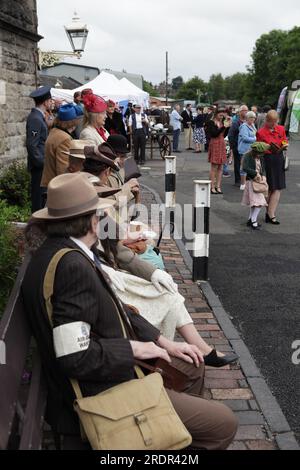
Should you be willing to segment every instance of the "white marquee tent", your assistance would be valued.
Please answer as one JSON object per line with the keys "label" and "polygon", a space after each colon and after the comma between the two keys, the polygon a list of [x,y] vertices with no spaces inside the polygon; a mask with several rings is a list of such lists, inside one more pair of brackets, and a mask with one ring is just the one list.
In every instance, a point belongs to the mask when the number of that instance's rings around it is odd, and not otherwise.
{"label": "white marquee tent", "polygon": [[53,98],[59,98],[69,102],[73,102],[73,96],[76,91],[81,91],[87,88],[91,88],[94,93],[104,98],[105,100],[110,99],[117,102],[128,100],[137,102],[143,106],[147,106],[149,101],[149,94],[138,88],[125,78],[119,80],[113,75],[104,71],[102,71],[95,79],[73,90],[52,88],[51,91]]}

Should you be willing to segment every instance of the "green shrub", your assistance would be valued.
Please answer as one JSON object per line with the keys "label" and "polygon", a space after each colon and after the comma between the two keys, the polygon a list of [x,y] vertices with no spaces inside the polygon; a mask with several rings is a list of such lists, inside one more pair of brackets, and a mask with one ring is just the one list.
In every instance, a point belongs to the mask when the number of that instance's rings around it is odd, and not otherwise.
{"label": "green shrub", "polygon": [[0,177],[0,199],[7,201],[8,204],[23,207],[29,206],[30,202],[30,176],[25,163],[21,161],[15,161],[10,165],[4,169]]}
{"label": "green shrub", "polygon": [[21,221],[25,222],[29,219],[30,211],[28,207],[22,208],[14,206],[10,206],[4,201],[0,201],[0,318],[4,310],[10,293],[16,279],[18,268],[21,262],[22,261],[18,251],[17,238],[18,235],[15,229],[11,223],[11,221]]}

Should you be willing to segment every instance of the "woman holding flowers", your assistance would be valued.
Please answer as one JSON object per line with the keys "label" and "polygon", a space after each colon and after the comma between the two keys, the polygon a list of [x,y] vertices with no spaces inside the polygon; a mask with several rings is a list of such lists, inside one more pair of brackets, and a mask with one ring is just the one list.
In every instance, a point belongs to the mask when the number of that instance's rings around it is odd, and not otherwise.
{"label": "woman holding flowers", "polygon": [[280,200],[281,190],[286,189],[285,174],[285,164],[283,151],[289,148],[284,126],[278,125],[278,113],[274,110],[272,110],[267,113],[265,125],[257,133],[257,142],[264,142],[270,145],[270,149],[265,153],[264,158],[267,181],[269,188],[268,207],[266,215],[266,223],[270,223],[274,225],[279,225],[280,223],[276,217],[276,211]]}

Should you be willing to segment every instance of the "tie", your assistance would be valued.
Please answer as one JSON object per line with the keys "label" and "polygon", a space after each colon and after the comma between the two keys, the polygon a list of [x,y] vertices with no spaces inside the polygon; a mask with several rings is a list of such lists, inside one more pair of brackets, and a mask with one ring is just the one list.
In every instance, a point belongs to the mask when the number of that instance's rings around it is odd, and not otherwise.
{"label": "tie", "polygon": [[101,269],[101,263],[97,256],[94,254],[93,253],[94,261],[96,266]]}

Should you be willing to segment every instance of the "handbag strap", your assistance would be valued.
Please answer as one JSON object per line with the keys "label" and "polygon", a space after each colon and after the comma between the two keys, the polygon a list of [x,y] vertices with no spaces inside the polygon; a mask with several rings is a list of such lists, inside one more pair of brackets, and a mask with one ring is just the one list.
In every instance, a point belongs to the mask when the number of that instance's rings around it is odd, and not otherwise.
{"label": "handbag strap", "polygon": [[[53,328],[53,307],[51,302],[51,298],[53,294],[55,276],[57,267],[59,262],[65,254],[74,251],[79,253],[87,259],[93,267],[95,269],[97,269],[92,260],[79,249],[65,248],[58,251],[53,257],[50,261],[48,266],[44,277],[43,288],[43,295],[45,302],[47,312],[49,321],[52,328]],[[78,381],[74,379],[70,379],[71,384],[75,393],[76,398],[78,399],[82,398],[82,395]],[[118,307],[117,311],[123,334],[124,338],[128,338],[124,322],[121,316]],[[137,377],[140,379],[145,376],[141,369],[137,366],[134,367]]]}

